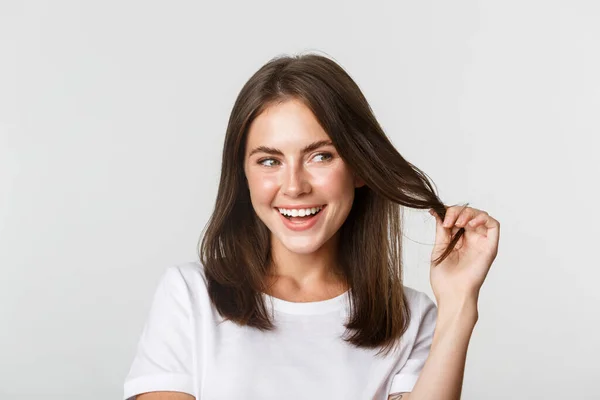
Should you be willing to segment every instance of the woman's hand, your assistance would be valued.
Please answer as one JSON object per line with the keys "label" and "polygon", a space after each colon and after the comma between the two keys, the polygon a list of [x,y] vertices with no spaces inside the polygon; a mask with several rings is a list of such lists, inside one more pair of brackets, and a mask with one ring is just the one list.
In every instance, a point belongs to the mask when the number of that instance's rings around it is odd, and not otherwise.
{"label": "woman's hand", "polygon": [[432,261],[439,257],[446,248],[452,237],[460,228],[466,229],[452,251],[443,262],[436,266],[432,263],[430,273],[430,282],[439,308],[445,308],[460,307],[467,302],[473,301],[477,303],[479,291],[497,254],[498,248],[500,223],[484,211],[468,207],[454,206],[448,208],[443,223],[437,214],[430,209],[430,213],[436,218],[436,237],[431,259]]}

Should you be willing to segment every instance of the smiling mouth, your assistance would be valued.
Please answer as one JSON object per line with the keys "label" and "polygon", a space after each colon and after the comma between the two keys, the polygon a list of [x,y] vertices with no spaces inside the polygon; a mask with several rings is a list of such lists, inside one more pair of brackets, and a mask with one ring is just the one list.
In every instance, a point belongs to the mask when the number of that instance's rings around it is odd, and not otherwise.
{"label": "smiling mouth", "polygon": [[327,205],[325,204],[321,206],[321,208],[317,212],[309,215],[303,216],[297,216],[295,217],[283,214],[276,208],[275,210],[282,216],[287,219],[291,221],[295,221],[298,222],[311,219],[312,218],[316,216],[320,213],[325,209]]}
{"label": "smiling mouth", "polygon": [[284,217],[289,220],[302,220],[309,219],[317,215],[321,212],[322,212],[324,207],[315,213],[311,214],[307,216],[299,217],[301,216],[293,217],[288,215],[280,214]]}

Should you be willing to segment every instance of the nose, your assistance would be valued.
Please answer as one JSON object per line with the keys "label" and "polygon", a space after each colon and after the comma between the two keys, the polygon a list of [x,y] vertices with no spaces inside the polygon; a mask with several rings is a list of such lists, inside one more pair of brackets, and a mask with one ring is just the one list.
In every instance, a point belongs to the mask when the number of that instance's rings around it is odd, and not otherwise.
{"label": "nose", "polygon": [[307,173],[302,166],[296,166],[290,164],[290,168],[284,172],[283,180],[281,186],[282,193],[290,197],[297,197],[305,193],[310,193],[311,189],[311,186],[308,178]]}

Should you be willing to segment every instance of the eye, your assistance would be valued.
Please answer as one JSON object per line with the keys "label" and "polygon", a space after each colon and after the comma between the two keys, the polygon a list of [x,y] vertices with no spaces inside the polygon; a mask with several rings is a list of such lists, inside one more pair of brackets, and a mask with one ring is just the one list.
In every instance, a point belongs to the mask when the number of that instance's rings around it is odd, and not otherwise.
{"label": "eye", "polygon": [[[266,167],[273,167],[274,165],[274,163],[278,163],[278,161],[272,158],[265,158],[257,161],[257,163]],[[267,162],[272,162],[271,164],[265,163]]]}
{"label": "eye", "polygon": [[331,153],[323,152],[325,153],[319,153],[314,156],[317,157],[324,157],[325,159],[320,162],[330,161],[333,157]]}

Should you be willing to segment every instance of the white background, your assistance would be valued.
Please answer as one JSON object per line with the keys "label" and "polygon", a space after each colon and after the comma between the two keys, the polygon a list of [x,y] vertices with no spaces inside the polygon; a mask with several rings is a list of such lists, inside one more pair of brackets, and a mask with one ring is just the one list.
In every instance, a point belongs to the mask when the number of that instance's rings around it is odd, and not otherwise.
{"label": "white background", "polygon": [[[197,259],[196,247],[215,200],[225,128],[235,97],[249,76],[274,55],[315,51],[332,57],[346,69],[363,90],[381,124],[401,153],[433,179],[445,204],[465,203],[488,212],[502,223],[499,253],[480,295],[480,316],[469,349],[462,399],[599,399],[597,384],[600,373],[599,215],[600,5],[594,1],[458,1],[380,2],[304,1],[298,2],[94,1],[3,1],[0,5],[0,399],[119,399],[159,275],[170,265]],[[424,211],[406,211],[405,284],[430,293],[428,273],[435,221]]]}

